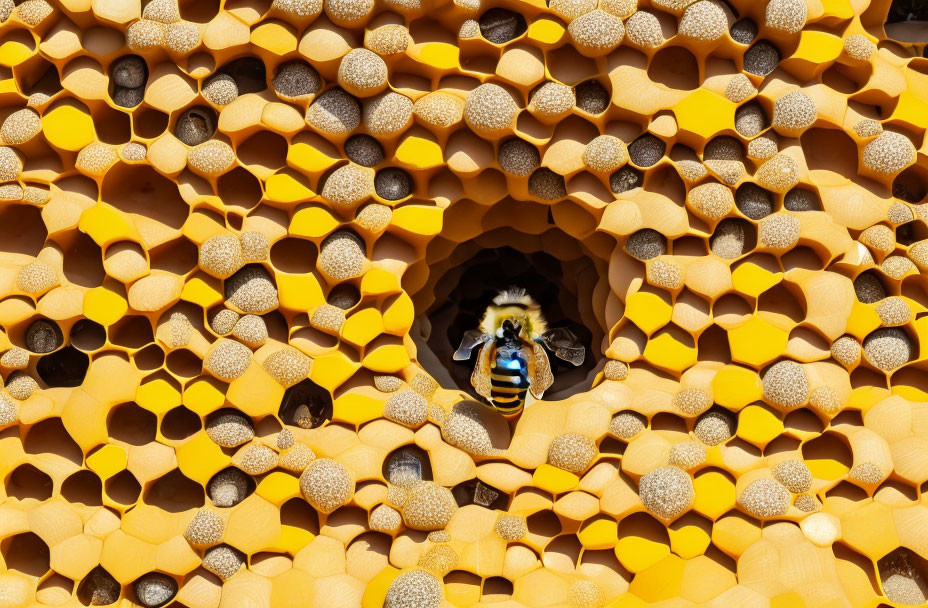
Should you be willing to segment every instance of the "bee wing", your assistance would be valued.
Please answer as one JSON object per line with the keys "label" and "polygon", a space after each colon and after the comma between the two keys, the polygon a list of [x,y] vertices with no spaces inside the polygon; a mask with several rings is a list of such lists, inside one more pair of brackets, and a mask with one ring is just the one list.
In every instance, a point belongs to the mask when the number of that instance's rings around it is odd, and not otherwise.
{"label": "bee wing", "polygon": [[453,355],[453,360],[458,361],[462,361],[467,360],[471,357],[473,349],[482,344],[486,343],[492,336],[484,333],[478,329],[466,331],[460,345]]}
{"label": "bee wing", "polygon": [[545,332],[540,339],[557,357],[574,365],[578,366],[582,364],[585,358],[585,349],[580,343],[578,338],[568,328],[554,328]]}
{"label": "bee wing", "polygon": [[471,378],[471,382],[477,393],[489,401],[492,397],[491,393],[492,389],[491,378],[491,352],[490,344],[485,344],[479,352],[476,365]]}
{"label": "bee wing", "polygon": [[529,372],[530,382],[529,389],[532,395],[537,399],[541,399],[544,393],[554,383],[554,379],[551,369],[549,360],[542,346],[537,343],[532,343],[532,354],[529,364]]}

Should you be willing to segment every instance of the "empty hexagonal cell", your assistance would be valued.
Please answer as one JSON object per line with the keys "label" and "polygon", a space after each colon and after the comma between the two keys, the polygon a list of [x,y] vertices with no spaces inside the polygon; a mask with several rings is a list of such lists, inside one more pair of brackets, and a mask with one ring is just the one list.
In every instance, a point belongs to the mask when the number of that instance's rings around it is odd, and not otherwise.
{"label": "empty hexagonal cell", "polygon": [[473,479],[459,484],[452,489],[452,493],[458,506],[465,506],[471,504],[478,505],[490,509],[505,509],[508,505],[510,499],[509,495],[477,479]]}
{"label": "empty hexagonal cell", "polygon": [[384,461],[383,470],[384,478],[392,484],[408,484],[423,480],[432,481],[432,472],[430,460],[427,453],[423,450],[415,446],[403,446],[390,453]]}
{"label": "empty hexagonal cell", "polygon": [[7,496],[21,501],[29,499],[41,501],[51,498],[53,486],[51,478],[45,473],[30,464],[20,464],[10,473],[5,482],[5,490]]}
{"label": "empty hexagonal cell", "polygon": [[298,426],[307,429],[318,428],[324,424],[332,418],[332,398],[330,392],[307,379],[287,389],[282,400],[278,413],[280,420],[286,425]]}

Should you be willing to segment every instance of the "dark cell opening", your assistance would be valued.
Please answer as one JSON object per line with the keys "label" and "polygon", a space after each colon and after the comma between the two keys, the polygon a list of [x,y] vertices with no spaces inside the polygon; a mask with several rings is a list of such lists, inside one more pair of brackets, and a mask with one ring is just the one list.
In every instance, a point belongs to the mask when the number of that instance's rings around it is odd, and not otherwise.
{"label": "dark cell opening", "polygon": [[525,18],[520,14],[501,8],[493,8],[484,13],[479,20],[481,35],[487,40],[496,44],[503,44],[517,38],[527,31],[527,24]]}
{"label": "dark cell opening", "polygon": [[894,23],[912,21],[928,21],[928,3],[924,0],[893,0],[887,15],[886,23]]}
{"label": "dark cell opening", "polygon": [[502,491],[477,479],[473,479],[459,484],[452,489],[452,493],[459,507],[461,507],[473,504],[493,510],[504,510],[508,507],[510,496]]}
{"label": "dark cell opening", "polygon": [[178,119],[175,128],[175,135],[184,143],[190,146],[195,146],[208,140],[216,130],[217,122],[217,113],[207,106],[196,106],[183,113]]}
{"label": "dark cell opening", "polygon": [[260,59],[253,57],[242,57],[231,62],[225,65],[220,71],[227,74],[234,79],[239,90],[239,94],[256,93],[267,89],[267,78],[265,65]]}
{"label": "dark cell opening", "polygon": [[407,445],[394,450],[384,461],[382,472],[385,479],[393,484],[401,484],[419,481],[433,481],[433,476],[429,456],[425,451],[415,445]]}
{"label": "dark cell opening", "polygon": [[279,409],[279,417],[283,424],[296,426],[306,429],[318,428],[332,419],[333,406],[332,397],[328,391],[307,378],[286,390]]}
{"label": "dark cell opening", "polygon": [[103,346],[106,340],[106,332],[102,325],[87,319],[81,319],[72,326],[70,333],[70,342],[79,349],[85,351],[93,351]]}
{"label": "dark cell opening", "polygon": [[85,606],[107,605],[115,603],[121,594],[121,586],[103,567],[97,566],[87,574],[78,587],[77,592],[77,599]]}
{"label": "dark cell opening", "polygon": [[352,308],[360,301],[360,293],[357,287],[348,283],[342,283],[332,288],[326,301],[332,305],[345,310]]}
{"label": "dark cell opening", "polygon": [[89,357],[72,346],[68,346],[58,351],[41,357],[37,363],[36,370],[43,382],[50,387],[75,387],[81,385],[86,375],[89,364]]}
{"label": "dark cell opening", "polygon": [[5,562],[6,568],[18,571],[29,576],[40,577],[45,575],[49,571],[50,555],[49,547],[39,536],[31,532],[26,532],[6,538],[0,544],[0,552]]}
{"label": "dark cell opening", "polygon": [[600,83],[594,80],[587,80],[575,86],[576,106],[580,109],[590,114],[596,115],[601,113],[607,109],[611,100],[611,95]]}

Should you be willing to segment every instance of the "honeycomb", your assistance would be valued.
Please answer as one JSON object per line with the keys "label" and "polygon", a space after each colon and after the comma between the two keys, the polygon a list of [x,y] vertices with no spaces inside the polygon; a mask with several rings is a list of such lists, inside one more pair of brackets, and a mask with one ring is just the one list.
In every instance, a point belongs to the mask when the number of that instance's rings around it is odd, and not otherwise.
{"label": "honeycomb", "polygon": [[[928,600],[928,375],[923,339],[928,339],[928,12],[918,1],[856,0],[153,0],[0,0],[0,493],[0,607],[108,605],[181,608],[724,607],[863,607],[922,605]],[[554,364],[555,385],[514,420],[477,400],[468,365],[450,358],[465,331],[474,329],[494,292],[514,284],[528,289],[552,324],[574,330],[588,354],[580,368]]]}

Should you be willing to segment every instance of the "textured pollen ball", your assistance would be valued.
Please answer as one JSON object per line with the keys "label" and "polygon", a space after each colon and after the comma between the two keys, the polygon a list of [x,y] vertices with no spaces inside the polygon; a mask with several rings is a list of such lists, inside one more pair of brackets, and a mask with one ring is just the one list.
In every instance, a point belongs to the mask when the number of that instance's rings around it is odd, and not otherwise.
{"label": "textured pollen ball", "polygon": [[543,84],[533,91],[528,107],[529,111],[534,115],[550,121],[560,118],[569,113],[576,103],[575,93],[572,87],[560,83],[548,81]]}
{"label": "textured pollen ball", "polygon": [[227,412],[219,415],[209,421],[206,426],[206,433],[217,445],[227,448],[233,448],[251,441],[255,435],[251,419],[238,412]]}
{"label": "textured pollen ball", "polygon": [[640,167],[650,167],[654,165],[663,158],[666,148],[666,142],[649,133],[645,133],[628,145],[628,154],[631,162]]}
{"label": "textured pollen ball", "polygon": [[726,89],[726,96],[731,102],[739,103],[753,96],[758,92],[756,88],[747,76],[739,73],[732,77]]}
{"label": "textured pollen ball", "polygon": [[408,29],[402,25],[385,25],[366,32],[364,42],[365,46],[374,52],[380,55],[389,55],[404,52],[408,47],[410,38]]}
{"label": "textured pollen ball", "polygon": [[221,337],[210,350],[203,362],[204,369],[221,379],[228,381],[234,380],[244,373],[252,359],[252,353],[248,347],[238,342]]}
{"label": "textured pollen ball", "polygon": [[586,471],[596,456],[597,452],[596,444],[592,439],[576,433],[565,433],[554,438],[548,449],[548,463],[554,466],[579,475]]}
{"label": "textured pollen ball", "polygon": [[202,93],[205,98],[212,103],[221,106],[227,105],[233,102],[239,95],[239,89],[234,79],[226,74],[220,73],[213,76],[206,81],[202,88]]}
{"label": "textured pollen ball", "polygon": [[286,347],[271,354],[265,359],[263,367],[278,383],[287,388],[296,384],[306,378],[309,374],[311,362],[310,358],[293,347]]}
{"label": "textured pollen ball", "polygon": [[43,319],[39,319],[34,322],[28,327],[25,337],[25,345],[28,350],[34,353],[42,354],[49,353],[59,348],[64,342],[62,333],[58,325],[51,321]]}
{"label": "textured pollen ball", "polygon": [[817,211],[821,210],[821,204],[818,195],[813,191],[802,188],[794,188],[787,192],[784,198],[784,209],[795,212],[812,211]]}
{"label": "textured pollen ball", "polygon": [[298,18],[303,18],[316,17],[322,12],[323,6],[322,0],[273,0],[271,7],[276,10],[286,15]]}
{"label": "textured pollen ball", "polygon": [[278,456],[276,452],[268,446],[257,444],[252,444],[244,448],[236,455],[236,459],[240,462],[240,466],[247,474],[255,476],[264,474],[277,467],[278,463]]}
{"label": "textured pollen ball", "polygon": [[369,133],[376,137],[391,137],[400,133],[409,127],[412,122],[413,110],[414,105],[412,100],[404,95],[391,91],[387,91],[366,101],[363,110],[363,122]]}
{"label": "textured pollen ball", "polygon": [[775,134],[771,133],[766,133],[755,138],[748,143],[747,152],[747,156],[752,159],[761,160],[765,160],[775,155],[779,152],[779,146]]}
{"label": "textured pollen ball", "polygon": [[221,541],[224,533],[225,526],[225,522],[221,515],[213,511],[205,509],[201,509],[195,515],[184,532],[184,538],[191,543],[197,545],[209,545],[217,543]]}
{"label": "textured pollen ball", "polygon": [[268,239],[264,234],[256,231],[249,231],[241,233],[240,238],[244,260],[250,262],[262,261],[268,259],[270,246]]}
{"label": "textured pollen ball", "polygon": [[156,608],[165,604],[169,601],[176,595],[178,588],[177,582],[171,576],[157,572],[150,572],[137,579],[134,584],[134,589],[136,597],[141,604],[147,608]]}
{"label": "textured pollen ball", "polygon": [[214,505],[218,507],[232,507],[244,500],[248,494],[249,478],[244,472],[236,468],[229,468],[218,473],[208,483],[207,492]]}
{"label": "textured pollen ball", "polygon": [[365,48],[355,48],[350,51],[341,59],[337,74],[337,79],[340,86],[349,93],[359,97],[369,97],[382,91],[387,85],[388,70],[386,64],[382,58],[372,51]]}
{"label": "textured pollen ball", "polygon": [[871,332],[863,341],[863,352],[868,362],[878,369],[888,372],[904,365],[911,359],[913,351],[912,341],[904,331],[898,328],[881,328]]}
{"label": "textured pollen ball", "polygon": [[384,151],[382,146],[378,140],[366,134],[358,134],[352,136],[346,140],[344,147],[346,156],[352,162],[364,167],[373,167],[384,161]]}
{"label": "textured pollen ball", "polygon": [[361,109],[356,99],[340,88],[332,88],[318,96],[307,109],[305,121],[313,128],[323,135],[334,136],[346,136],[356,129],[361,123]]}
{"label": "textured pollen ball", "polygon": [[446,442],[472,455],[492,455],[498,451],[493,444],[493,438],[486,419],[490,418],[493,414],[487,412],[483,405],[474,402],[462,401],[454,405],[441,426],[442,433]]}
{"label": "textured pollen ball", "polygon": [[498,536],[509,541],[516,541],[522,539],[528,532],[525,518],[519,516],[506,514],[501,514],[497,519],[494,529]]}
{"label": "textured pollen ball", "polygon": [[883,284],[874,272],[864,272],[856,277],[853,282],[856,297],[861,303],[868,304],[873,304],[887,297],[887,293]]}
{"label": "textured pollen ball", "polygon": [[805,0],[772,0],[767,4],[765,14],[767,27],[791,34],[799,33],[805,25],[808,14],[808,8]]}
{"label": "textured pollen ball", "polygon": [[614,194],[619,194],[640,187],[643,183],[643,174],[638,170],[633,167],[627,166],[620,169],[611,175],[609,179],[610,188]]}
{"label": "textured pollen ball", "polygon": [[862,34],[853,34],[844,39],[844,52],[851,58],[861,61],[865,61],[869,60],[871,56],[877,49],[875,44]]}
{"label": "textured pollen ball", "polygon": [[382,199],[392,201],[400,200],[408,196],[412,193],[412,180],[409,174],[405,171],[401,169],[393,167],[388,167],[377,172],[374,181],[374,186],[376,194]]}
{"label": "textured pollen ball", "polygon": [[540,155],[536,147],[521,139],[517,138],[512,138],[501,144],[499,150],[497,159],[502,170],[509,174],[523,177],[531,174],[540,165]]}
{"label": "textured pollen ball", "polygon": [[389,505],[381,504],[371,510],[369,517],[369,526],[371,530],[392,533],[399,530],[402,524],[402,516],[398,511]]}
{"label": "textured pollen ball", "polygon": [[857,340],[850,336],[842,336],[832,344],[831,351],[832,357],[846,367],[849,367],[857,363],[860,359],[862,351],[861,345]]}
{"label": "textured pollen ball", "polygon": [[790,459],[782,462],[773,467],[772,472],[774,479],[783,485],[791,492],[798,494],[808,491],[812,485],[813,477],[811,472],[803,460],[799,459]]}
{"label": "textured pollen ball", "polygon": [[426,421],[428,413],[428,403],[425,397],[411,390],[404,390],[393,395],[384,406],[383,413],[385,418],[409,427],[419,427]]}
{"label": "textured pollen ball", "polygon": [[461,25],[457,36],[462,40],[473,39],[477,38],[480,34],[480,27],[478,22],[473,19],[466,19]]}
{"label": "textured pollen ball", "polygon": [[466,123],[477,135],[493,139],[506,134],[514,125],[520,109],[508,92],[497,84],[485,83],[472,90],[466,100],[464,110],[464,118]]}
{"label": "textured pollen ball", "polygon": [[601,9],[596,9],[575,19],[569,24],[568,29],[575,46],[580,53],[589,57],[597,57],[607,54],[620,44],[624,36],[624,26],[621,19]]}
{"label": "textured pollen ball", "polygon": [[773,157],[762,165],[755,174],[755,178],[760,186],[768,190],[778,193],[785,193],[794,187],[799,182],[799,168],[797,162],[791,157],[781,153]]}
{"label": "textured pollen ball", "polygon": [[336,208],[347,210],[352,209],[367,199],[375,192],[374,179],[375,172],[369,168],[349,163],[337,169],[329,175],[324,184],[321,193],[323,197],[334,204]]}
{"label": "textured pollen ball", "polygon": [[785,514],[789,508],[791,497],[789,490],[776,480],[763,478],[756,480],[746,487],[738,499],[739,503],[751,514],[759,518],[777,517]]}
{"label": "textured pollen ball", "polygon": [[902,134],[890,131],[884,131],[866,146],[863,153],[863,163],[869,169],[875,172],[886,175],[897,173],[914,161],[916,156],[915,147],[909,139]]}
{"label": "textured pollen ball", "polygon": [[336,280],[344,280],[360,276],[364,271],[366,259],[364,241],[355,234],[347,230],[339,230],[326,238],[321,245],[317,266],[329,277]]}
{"label": "textured pollen ball", "polygon": [[772,72],[778,66],[780,59],[779,51],[772,44],[765,40],[761,40],[746,51],[744,57],[744,71],[759,76],[765,76]]}
{"label": "textured pollen ball", "polygon": [[[432,547],[421,556],[417,562],[417,566],[431,573],[437,577],[443,577],[456,567],[459,561],[459,557],[456,551],[448,544],[444,543]],[[432,540],[430,532],[430,540]]]}
{"label": "textured pollen ball", "polygon": [[757,102],[751,102],[740,107],[736,110],[735,119],[735,129],[743,136],[749,138],[753,137],[761,133],[766,126],[767,117],[762,107]]}
{"label": "textured pollen ball", "polygon": [[585,148],[582,158],[586,166],[591,169],[603,173],[613,173],[627,162],[629,157],[625,144],[619,138],[609,135],[601,135],[593,139]]}
{"label": "textured pollen ball", "polygon": [[700,441],[683,441],[672,446],[668,457],[668,461],[670,465],[678,467],[684,470],[689,470],[700,465],[706,461],[707,455],[705,444]]}
{"label": "textured pollen ball", "polygon": [[738,21],[732,25],[729,32],[732,39],[741,44],[746,45],[750,44],[757,35],[758,31],[756,23],[750,19],[745,18]]}
{"label": "textured pollen ball", "polygon": [[149,19],[140,19],[130,25],[126,32],[126,44],[129,49],[136,50],[141,50],[152,49],[160,47],[164,44],[164,39],[165,29],[163,24]]}
{"label": "textured pollen ball", "polygon": [[774,104],[772,123],[773,128],[781,134],[792,137],[797,137],[808,127],[816,121],[818,114],[816,103],[802,90],[794,90],[779,98]]}
{"label": "textured pollen ball", "polygon": [[224,336],[231,333],[240,316],[236,311],[224,308],[213,314],[209,321],[210,327],[217,335]]}
{"label": "textured pollen ball", "polygon": [[23,162],[14,148],[4,146],[0,146],[0,181],[11,181],[16,179],[22,171],[23,167]]}
{"label": "textured pollen ball", "polygon": [[196,24],[182,21],[165,26],[165,44],[167,48],[174,53],[183,55],[188,53],[197,47],[200,42],[199,30]]}
{"label": "textured pollen ball", "polygon": [[454,514],[457,509],[457,504],[452,493],[448,488],[429,481],[420,481],[409,489],[408,496],[402,507],[403,518],[408,527],[418,530],[426,531],[443,529]]}
{"label": "textured pollen ball", "polygon": [[240,240],[233,234],[220,234],[209,238],[201,245],[199,253],[199,266],[210,275],[223,279],[230,277],[241,268],[244,264]]}
{"label": "textured pollen ball", "polygon": [[314,96],[322,87],[322,80],[317,71],[303,60],[294,60],[283,64],[278,69],[271,83],[273,90],[281,97],[288,99],[298,99]]}
{"label": "textured pollen ball", "polygon": [[732,415],[727,412],[721,411],[711,411],[705,413],[698,419],[693,432],[696,437],[704,444],[710,446],[715,446],[727,441],[734,435],[736,424]]}
{"label": "textured pollen ball", "polygon": [[204,569],[214,574],[224,581],[227,580],[245,565],[245,557],[241,552],[227,545],[215,546],[205,552],[202,562]]}
{"label": "textured pollen ball", "polygon": [[639,46],[649,48],[655,48],[661,46],[665,41],[659,20],[654,14],[642,10],[634,13],[625,23],[626,33],[630,41]]}
{"label": "textured pollen ball", "polygon": [[415,102],[413,112],[418,119],[426,124],[439,129],[447,128],[460,122],[463,118],[465,103],[460,97],[445,92],[437,91],[421,97]]}
{"label": "textured pollen ball", "polygon": [[715,41],[723,37],[727,33],[729,25],[728,18],[720,2],[713,0],[701,0],[687,7],[679,23],[679,33],[684,36],[707,42]]}
{"label": "textured pollen ball", "polygon": [[665,465],[641,477],[639,484],[639,495],[643,504],[648,511],[663,520],[672,520],[687,511],[691,506],[695,497],[695,493],[692,480],[688,474],[679,468]]}
{"label": "textured pollen ball", "polygon": [[747,227],[744,222],[733,218],[728,218],[720,222],[716,228],[710,240],[710,250],[717,256],[726,259],[736,259],[745,253],[745,246],[746,240],[745,231]]}
{"label": "textured pollen ball", "polygon": [[913,313],[911,309],[904,299],[896,296],[892,296],[881,301],[876,307],[876,311],[880,318],[883,326],[899,326],[907,324],[912,319]]}
{"label": "textured pollen ball", "polygon": [[691,189],[687,198],[688,205],[693,212],[711,222],[717,221],[728,214],[735,206],[735,199],[731,189],[720,183],[714,182],[699,185]]}
{"label": "textured pollen ball", "polygon": [[666,238],[661,233],[651,229],[641,229],[629,236],[625,245],[625,250],[634,257],[640,260],[649,260],[665,254],[667,249],[667,243]]}
{"label": "textured pollen ball", "polygon": [[42,127],[41,120],[38,114],[32,108],[23,108],[12,113],[5,119],[0,127],[0,134],[4,143],[16,145],[24,143],[29,140],[41,131]]}
{"label": "textured pollen ball", "polygon": [[329,0],[324,3],[325,13],[334,24],[346,28],[357,27],[363,25],[369,18],[374,8],[374,0]]}
{"label": "textured pollen ball", "polygon": [[567,22],[569,22],[585,13],[589,12],[597,7],[597,0],[550,0],[548,4],[550,9],[558,16]]}
{"label": "textured pollen ball", "polygon": [[566,197],[567,193],[565,183],[563,176],[558,174],[551,170],[543,167],[536,170],[530,175],[528,182],[528,189],[530,194],[543,200],[557,200]]}
{"label": "textured pollen ball", "polygon": [[711,407],[713,402],[712,397],[707,391],[700,388],[686,388],[676,393],[672,399],[672,403],[675,408],[687,416],[695,416],[701,414]]}
{"label": "textured pollen ball", "polygon": [[326,458],[319,458],[311,462],[302,473],[299,480],[301,492],[313,508],[323,513],[327,514],[350,501],[354,493],[354,482],[350,472],[344,465],[334,460]]}
{"label": "textured pollen ball", "polygon": [[762,380],[764,399],[772,405],[788,408],[800,406],[807,401],[809,394],[809,383],[803,367],[797,361],[785,360],[777,363],[770,367],[764,375]]}
{"label": "textured pollen ball", "polygon": [[578,109],[593,115],[598,115],[608,108],[610,101],[610,95],[600,83],[594,80],[589,80],[578,84],[575,88],[576,104]]}
{"label": "textured pollen ball", "polygon": [[423,570],[415,569],[400,573],[392,582],[388,588],[384,602],[383,608],[440,608],[444,600],[444,587],[439,579]]}
{"label": "textured pollen ball", "polygon": [[494,8],[485,12],[479,19],[479,26],[480,34],[487,40],[495,44],[504,44],[521,36],[527,29],[526,20],[522,15],[502,8]]}
{"label": "textured pollen ball", "polygon": [[16,280],[16,288],[26,293],[37,294],[42,292],[50,288],[58,283],[58,277],[56,271],[48,265],[39,261],[35,261],[25,266],[17,273]]}
{"label": "textured pollen ball", "polygon": [[[797,497],[794,503],[795,506],[800,510],[807,513],[818,511],[822,506],[818,499],[814,495],[808,494],[804,494]],[[885,588],[885,582],[884,584],[884,590]]]}
{"label": "textured pollen ball", "polygon": [[206,142],[215,132],[216,126],[214,115],[211,109],[200,107],[196,107],[188,110],[179,117],[174,130],[175,136],[185,144],[192,147]]}
{"label": "textured pollen ball", "polygon": [[333,335],[337,335],[346,321],[346,316],[343,310],[336,306],[325,304],[315,309],[310,318],[310,325],[315,328]]}
{"label": "textured pollen ball", "polygon": [[605,378],[609,380],[618,381],[624,380],[628,376],[629,370],[628,364],[622,361],[614,360],[608,360],[604,366],[603,371]]}
{"label": "textured pollen ball", "polygon": [[250,266],[240,270],[225,282],[226,300],[228,305],[238,309],[237,312],[261,315],[270,312],[279,306],[278,292],[273,279],[263,267],[257,266]]}
{"label": "textured pollen ball", "polygon": [[779,213],[767,217],[760,221],[758,231],[758,240],[760,245],[774,249],[784,250],[792,248],[797,242],[799,238],[801,226],[798,218],[784,213]]}

